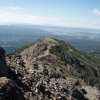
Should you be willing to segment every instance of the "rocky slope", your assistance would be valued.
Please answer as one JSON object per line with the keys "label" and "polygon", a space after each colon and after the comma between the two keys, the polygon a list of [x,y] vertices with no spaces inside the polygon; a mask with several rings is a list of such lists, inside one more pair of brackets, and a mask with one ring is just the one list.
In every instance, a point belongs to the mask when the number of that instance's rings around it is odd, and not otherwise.
{"label": "rocky slope", "polygon": [[0,48],[0,100],[100,100],[100,91],[96,88],[97,84],[99,87],[100,79],[100,71],[99,66],[96,65],[81,54],[67,43],[67,44],[63,41],[47,38],[43,38],[39,40],[35,43],[35,44],[28,47],[22,51],[16,53],[11,55],[6,56],[6,61],[5,58],[5,52],[3,48]]}

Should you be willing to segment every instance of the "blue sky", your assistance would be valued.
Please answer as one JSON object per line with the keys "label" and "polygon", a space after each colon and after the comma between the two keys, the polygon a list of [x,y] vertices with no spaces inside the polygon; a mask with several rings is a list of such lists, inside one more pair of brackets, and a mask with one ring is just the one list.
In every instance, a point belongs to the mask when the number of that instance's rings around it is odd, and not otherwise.
{"label": "blue sky", "polygon": [[94,28],[99,28],[100,30],[100,0],[0,0],[0,24],[29,24],[46,25],[55,25],[60,26],[73,27],[77,27]]}

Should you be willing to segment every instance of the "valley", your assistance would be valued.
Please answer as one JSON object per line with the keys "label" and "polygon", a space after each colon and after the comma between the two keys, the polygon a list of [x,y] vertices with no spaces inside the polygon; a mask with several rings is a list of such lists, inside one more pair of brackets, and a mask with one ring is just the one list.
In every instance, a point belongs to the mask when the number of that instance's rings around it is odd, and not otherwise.
{"label": "valley", "polygon": [[6,54],[13,53],[24,46],[34,43],[38,39],[41,37],[47,37],[59,39],[69,42],[71,45],[77,49],[90,57],[94,62],[99,63],[100,55],[99,51],[100,49],[100,35],[99,37],[100,30],[87,29],[73,28],[56,27],[46,26],[41,26],[29,25],[31,26],[25,25],[6,25],[2,26],[1,24],[0,29],[0,46],[1,46],[6,50]]}

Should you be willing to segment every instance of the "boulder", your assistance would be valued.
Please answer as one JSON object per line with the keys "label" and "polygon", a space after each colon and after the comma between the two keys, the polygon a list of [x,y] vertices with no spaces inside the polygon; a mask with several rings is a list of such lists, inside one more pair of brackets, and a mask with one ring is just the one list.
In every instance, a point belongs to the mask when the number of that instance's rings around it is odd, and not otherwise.
{"label": "boulder", "polygon": [[7,77],[3,77],[1,78],[0,79],[0,100],[25,100],[22,90],[14,83],[9,79],[5,78]]}
{"label": "boulder", "polygon": [[5,59],[5,51],[1,46],[0,48],[0,77],[5,76],[7,76],[8,72],[7,70],[8,70]]}
{"label": "boulder", "polygon": [[77,100],[88,100],[78,89],[74,89],[72,92],[72,97],[76,99]]}

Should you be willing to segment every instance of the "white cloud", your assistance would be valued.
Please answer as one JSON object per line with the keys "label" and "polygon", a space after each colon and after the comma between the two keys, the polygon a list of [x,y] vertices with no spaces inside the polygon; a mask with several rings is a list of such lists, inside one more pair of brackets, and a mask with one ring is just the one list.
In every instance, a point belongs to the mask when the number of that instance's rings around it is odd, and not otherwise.
{"label": "white cloud", "polygon": [[0,6],[0,11],[19,11],[24,10],[24,8],[16,6],[11,6],[3,7],[5,6]]}
{"label": "white cloud", "polygon": [[13,14],[9,12],[2,12],[4,13],[0,14],[0,23],[10,23],[10,24],[14,23],[18,23],[21,24],[19,23],[32,24],[56,24],[57,20],[56,18],[42,17],[41,15],[40,17],[38,16],[27,15],[23,14],[19,14],[13,13]]}
{"label": "white cloud", "polygon": [[16,7],[11,6],[13,7],[5,7],[5,9],[10,10],[22,10],[25,9],[20,7],[14,6]]}
{"label": "white cloud", "polygon": [[[81,27],[94,28],[99,28],[100,30],[100,24],[98,22],[90,20],[82,20],[71,18],[64,18],[66,19],[53,17],[41,16],[37,16],[25,14],[25,13],[24,11],[20,11],[21,8],[17,7],[13,8],[14,7],[7,7],[4,9],[0,9],[0,24],[39,24],[43,25],[41,24],[52,25],[67,26],[77,27]],[[10,10],[10,9],[14,9],[12,10]],[[1,6],[0,8],[2,8]],[[9,9],[8,11],[7,9],[8,9]],[[96,10],[95,11],[96,13]]]}
{"label": "white cloud", "polygon": [[92,13],[97,16],[100,16],[100,10],[98,9],[93,9]]}

